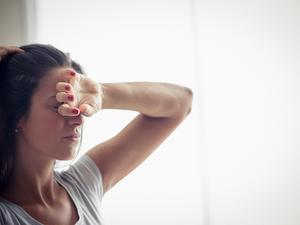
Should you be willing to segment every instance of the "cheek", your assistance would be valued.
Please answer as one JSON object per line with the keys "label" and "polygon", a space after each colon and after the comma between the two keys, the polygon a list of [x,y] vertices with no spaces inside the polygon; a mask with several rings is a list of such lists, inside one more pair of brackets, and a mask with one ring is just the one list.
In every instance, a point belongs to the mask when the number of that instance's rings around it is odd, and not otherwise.
{"label": "cheek", "polygon": [[60,135],[60,134],[63,130],[64,118],[57,113],[58,112],[47,110],[45,110],[39,114],[35,116],[35,121],[34,125],[35,125],[33,129],[35,130],[36,135],[40,136],[44,136],[47,138],[52,139],[51,137],[56,135]]}

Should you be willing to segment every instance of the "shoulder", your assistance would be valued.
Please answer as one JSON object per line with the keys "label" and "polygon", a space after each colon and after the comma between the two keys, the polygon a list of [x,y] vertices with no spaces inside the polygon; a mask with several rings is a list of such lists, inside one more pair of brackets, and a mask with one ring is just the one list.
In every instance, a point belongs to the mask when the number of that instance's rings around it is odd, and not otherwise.
{"label": "shoulder", "polygon": [[13,224],[13,220],[11,212],[6,204],[6,203],[1,200],[0,201],[0,223],[1,225],[4,224]]}
{"label": "shoulder", "polygon": [[57,173],[60,178],[66,183],[70,185],[75,186],[83,191],[91,193],[94,193],[101,196],[102,198],[103,192],[103,186],[102,177],[101,173],[98,168],[94,162],[88,155],[84,154],[85,155],[80,156],[77,161],[71,165],[70,166],[66,171],[60,172]]}
{"label": "shoulder", "polygon": [[8,207],[5,201],[3,200],[2,199],[0,195],[0,214],[1,216],[6,213],[8,213]]}

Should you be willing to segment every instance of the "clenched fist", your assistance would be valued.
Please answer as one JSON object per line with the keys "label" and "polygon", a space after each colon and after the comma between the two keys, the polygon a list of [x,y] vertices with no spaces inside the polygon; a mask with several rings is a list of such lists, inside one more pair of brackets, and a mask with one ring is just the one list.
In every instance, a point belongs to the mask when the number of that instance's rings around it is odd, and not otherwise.
{"label": "clenched fist", "polygon": [[[58,107],[58,111],[61,115],[66,116],[75,116],[81,113],[86,116],[90,117],[97,112],[102,108],[103,90],[101,84],[93,80],[85,75],[80,74],[76,72],[71,68],[66,68],[68,69],[64,69],[63,74],[70,78],[66,80],[56,83],[56,89],[57,91],[56,96],[56,100],[63,103]],[[76,114],[74,107],[78,109]]]}

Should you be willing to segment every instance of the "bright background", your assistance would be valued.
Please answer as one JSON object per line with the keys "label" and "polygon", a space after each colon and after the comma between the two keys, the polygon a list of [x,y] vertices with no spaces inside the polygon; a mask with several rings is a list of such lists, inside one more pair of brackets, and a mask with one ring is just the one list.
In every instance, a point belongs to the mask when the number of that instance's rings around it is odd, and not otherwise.
{"label": "bright background", "polygon": [[[142,0],[138,1],[104,0],[38,0],[0,0],[0,43],[17,45],[36,42],[51,44],[71,54],[73,58],[82,64],[89,76],[100,82],[154,81],[174,83],[190,87],[195,92],[192,113],[145,162],[110,190],[105,196],[102,207],[104,219],[107,225],[251,225],[300,225],[300,152],[300,40],[300,2],[295,0],[171,0]],[[103,110],[86,121],[81,154],[96,144],[113,136],[136,116],[137,112],[121,110]]]}

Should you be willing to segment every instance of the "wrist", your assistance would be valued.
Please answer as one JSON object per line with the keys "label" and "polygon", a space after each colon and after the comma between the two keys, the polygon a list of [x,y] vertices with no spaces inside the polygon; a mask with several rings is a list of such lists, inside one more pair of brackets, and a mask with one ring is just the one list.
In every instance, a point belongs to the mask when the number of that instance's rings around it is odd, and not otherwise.
{"label": "wrist", "polygon": [[102,109],[107,108],[108,96],[108,87],[107,85],[103,83],[99,83],[99,87],[100,91],[99,92],[102,99]]}

